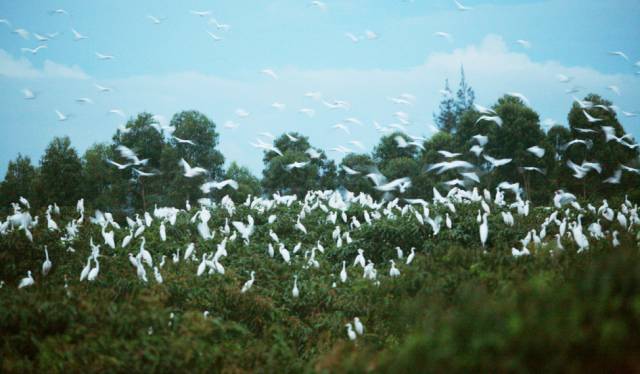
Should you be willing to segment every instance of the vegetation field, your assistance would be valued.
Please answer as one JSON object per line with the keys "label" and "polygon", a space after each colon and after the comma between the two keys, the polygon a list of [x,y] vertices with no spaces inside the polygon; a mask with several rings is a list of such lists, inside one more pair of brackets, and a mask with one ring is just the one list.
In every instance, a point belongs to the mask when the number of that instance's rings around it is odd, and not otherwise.
{"label": "vegetation field", "polygon": [[[577,204],[527,209],[522,203],[486,202],[481,196],[459,192],[439,201],[402,205],[396,200],[383,204],[330,192],[309,193],[304,199],[275,196],[274,200],[256,198],[235,204],[228,199],[214,207],[186,210],[158,209],[120,226],[107,214],[64,208],[57,215],[55,206],[39,217],[46,218],[26,230],[7,222],[26,214],[26,208],[6,219],[0,239],[0,307],[1,367],[3,372],[212,372],[353,372],[506,371],[531,372],[605,370],[632,372],[639,368],[640,339],[640,264],[637,207],[628,201],[612,208]],[[477,215],[488,207],[488,241],[481,245]],[[581,250],[574,241],[573,225],[583,224],[589,247]],[[359,318],[365,331],[351,339],[345,325]],[[93,280],[79,280],[87,262],[92,270],[100,266]],[[19,289],[18,285],[30,269],[35,284]],[[140,253],[142,240],[154,263],[149,267]],[[625,224],[604,218],[615,212],[629,218]],[[52,266],[45,277],[42,273],[46,247]],[[354,263],[361,248],[368,270]],[[123,249],[122,240],[138,231],[142,232]],[[513,215],[513,226],[504,223],[502,212]],[[562,222],[569,222],[564,236],[557,238]],[[243,293],[252,270],[256,281]],[[115,248],[109,247],[109,233],[114,233]],[[184,253],[192,242],[194,250],[185,260]],[[293,296],[294,276],[299,295]],[[347,279],[341,274],[344,261]],[[156,267],[162,282],[153,275]],[[147,271],[144,280],[138,268]],[[392,267],[400,273],[391,277]],[[412,248],[415,254],[407,265]]]}

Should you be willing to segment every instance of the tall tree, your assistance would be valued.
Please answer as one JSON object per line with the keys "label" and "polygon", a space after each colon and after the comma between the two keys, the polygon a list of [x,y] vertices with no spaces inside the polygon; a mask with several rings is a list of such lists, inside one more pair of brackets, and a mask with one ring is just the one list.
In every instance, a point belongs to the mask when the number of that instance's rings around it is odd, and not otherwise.
{"label": "tall tree", "polygon": [[[352,153],[347,155],[342,159],[340,169],[338,175],[338,181],[339,185],[356,194],[363,192],[368,194],[375,195],[375,190],[372,181],[365,176],[376,166],[373,160],[369,155],[363,154],[354,154]],[[360,173],[358,174],[348,174],[342,166],[345,166]]]}
{"label": "tall tree", "polygon": [[456,103],[449,85],[448,78],[445,81],[445,87],[443,91],[443,98],[439,106],[438,112],[434,114],[434,120],[438,128],[442,131],[450,133],[455,131],[457,120]]}
{"label": "tall tree", "polygon": [[417,154],[417,147],[414,145],[408,145],[405,147],[400,147],[398,141],[400,136],[404,142],[409,143],[414,141],[407,135],[400,132],[395,132],[385,136],[383,136],[373,150],[373,159],[380,170],[385,169],[390,161],[397,158],[415,158]]}
{"label": "tall tree", "polygon": [[[161,167],[163,173],[162,177],[165,181],[164,190],[169,203],[175,205],[181,205],[187,200],[193,200],[202,195],[199,187],[205,180],[217,180],[224,176],[224,156],[217,148],[219,141],[219,135],[216,130],[216,124],[203,114],[197,111],[184,111],[174,115],[169,126],[176,128],[163,152]],[[192,167],[202,167],[207,171],[206,175],[189,178],[185,178],[183,168],[180,163],[183,159]]]}
{"label": "tall tree", "polygon": [[220,196],[229,195],[235,203],[239,203],[245,201],[248,196],[261,196],[261,191],[260,180],[252,174],[248,168],[240,165],[233,161],[225,172],[224,179],[234,179],[238,184],[238,189],[236,190],[229,188],[219,191]]}
{"label": "tall tree", "polygon": [[83,171],[82,175],[83,183],[83,196],[85,199],[85,204],[93,208],[110,211],[118,214],[123,213],[126,208],[126,197],[128,186],[128,182],[127,177],[130,172],[129,170],[123,171],[118,169],[107,163],[108,158],[112,160],[117,156],[113,146],[105,143],[98,143],[88,148],[82,158],[83,166]]}
{"label": "tall tree", "polygon": [[71,145],[69,137],[56,137],[49,144],[40,162],[40,171],[37,186],[38,197],[41,205],[56,203],[60,205],[69,206],[74,205],[82,196],[82,166],[81,161],[76,151]]}
{"label": "tall tree", "polygon": [[[262,185],[266,193],[271,193],[278,191],[282,193],[303,196],[308,190],[331,189],[336,188],[336,167],[334,162],[328,159],[324,151],[312,148],[307,137],[296,132],[282,135],[274,141],[274,145],[283,153],[280,155],[273,151],[266,151],[263,159],[264,165]],[[301,162],[305,165],[298,168],[287,167],[295,162]],[[312,149],[318,153],[318,157],[313,158],[306,152]],[[290,136],[297,140],[292,140]]]}
{"label": "tall tree", "polygon": [[[165,145],[163,132],[158,130],[157,121],[151,114],[146,112],[140,114],[135,118],[128,121],[123,132],[120,128],[113,137],[114,146],[124,145],[134,151],[140,159],[148,159],[147,165],[135,167],[145,172],[160,173],[162,153]],[[128,168],[121,176],[130,182],[127,197],[129,208],[134,209],[146,209],[154,204],[161,203],[164,189],[163,179],[158,176],[144,177],[138,175],[132,168]],[[125,163],[129,160],[118,157],[118,162]]]}
{"label": "tall tree", "polygon": [[4,180],[0,185],[0,209],[8,210],[10,203],[17,202],[21,196],[26,198],[30,201],[32,205],[36,203],[32,199],[35,195],[34,189],[37,176],[37,170],[31,163],[30,157],[18,154],[17,158],[9,162],[6,174]]}
{"label": "tall tree", "polygon": [[[574,103],[568,115],[568,120],[573,138],[587,140],[593,146],[587,147],[579,145],[573,145],[567,152],[564,158],[580,165],[585,161],[599,163],[603,169],[601,173],[590,171],[583,179],[564,180],[574,192],[585,196],[609,196],[615,193],[621,193],[633,187],[637,186],[638,180],[637,174],[623,173],[620,184],[601,183],[614,174],[621,164],[628,164],[638,157],[638,150],[619,143],[614,140],[607,141],[604,131],[606,127],[611,128],[617,138],[624,136],[625,132],[616,115],[611,102],[595,94],[589,94],[584,98],[590,108],[584,109],[578,103]],[[584,112],[593,117],[600,120],[596,122],[590,122]],[[592,130],[592,132],[585,132],[585,130]]]}
{"label": "tall tree", "polygon": [[[537,202],[548,197],[548,185],[546,175],[533,171],[524,169],[524,167],[536,167],[546,172],[549,163],[553,162],[553,150],[546,142],[546,137],[540,126],[538,114],[526,105],[518,98],[510,96],[503,96],[493,108],[503,121],[502,127],[492,123],[488,133],[489,142],[485,147],[484,154],[497,159],[510,158],[511,162],[494,170],[490,174],[490,187],[494,188],[501,181],[520,182],[525,191],[526,197]],[[545,154],[541,159],[526,150],[533,146],[538,146],[545,149]],[[486,166],[490,166],[487,161]]]}
{"label": "tall tree", "polygon": [[456,119],[459,119],[463,114],[465,112],[469,110],[473,107],[475,96],[474,90],[467,84],[464,68],[465,67],[461,66],[461,76],[458,90],[456,94],[455,111]]}

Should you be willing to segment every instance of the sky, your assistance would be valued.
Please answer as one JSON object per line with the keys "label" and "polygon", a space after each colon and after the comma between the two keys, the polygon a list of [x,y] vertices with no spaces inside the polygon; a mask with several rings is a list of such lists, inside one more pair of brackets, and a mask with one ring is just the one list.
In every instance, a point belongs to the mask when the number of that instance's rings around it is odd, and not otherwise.
{"label": "sky", "polygon": [[[640,3],[636,0],[460,0],[470,10],[460,11],[453,0],[324,1],[323,9],[306,0],[162,1],[0,0],[0,140],[0,176],[5,174],[7,163],[19,153],[30,156],[36,164],[52,137],[68,135],[80,154],[94,143],[109,142],[118,127],[143,110],[168,120],[181,110],[199,110],[214,121],[220,134],[219,146],[227,161],[236,161],[260,176],[262,168],[262,151],[249,145],[264,131],[276,135],[296,131],[310,137],[311,145],[327,150],[329,157],[339,161],[343,155],[329,149],[344,146],[356,152],[370,152],[382,135],[373,123],[384,127],[399,123],[397,112],[407,113],[406,133],[427,138],[434,133],[433,114],[441,100],[445,78],[457,89],[461,65],[476,94],[476,103],[489,107],[506,92],[524,93],[543,123],[565,123],[574,96],[580,98],[594,91],[620,107],[619,118],[626,130],[640,140],[640,118],[620,113],[640,113]],[[411,104],[395,104],[391,99],[407,93],[415,97]],[[331,109],[322,102],[348,101],[349,109]],[[23,49],[42,45],[48,46],[34,54]],[[38,41],[36,35],[58,34],[47,41]],[[24,99],[23,89],[34,91],[35,99]],[[304,96],[307,92],[321,92],[321,100]],[[72,29],[88,38],[76,41]],[[125,118],[110,112],[113,108],[123,111]],[[609,54],[621,50],[629,59]],[[113,56],[110,60],[99,59],[96,53]],[[70,118],[59,122],[57,110]],[[277,79],[261,72],[271,68]],[[92,103],[78,103],[78,98],[89,98]],[[112,88],[102,93],[95,85]],[[299,111],[311,108],[313,117]],[[342,123],[350,133],[333,126]],[[210,12],[204,17],[190,11]],[[284,108],[273,108],[274,102],[284,104]],[[439,32],[450,34],[448,39],[435,34]],[[13,30],[26,30],[25,38]],[[572,79],[561,83],[560,74]],[[359,40],[354,42],[345,34],[350,33]],[[367,38],[367,31],[375,33],[375,38]],[[162,20],[157,25],[148,15]],[[51,12],[62,8],[67,13]]]}

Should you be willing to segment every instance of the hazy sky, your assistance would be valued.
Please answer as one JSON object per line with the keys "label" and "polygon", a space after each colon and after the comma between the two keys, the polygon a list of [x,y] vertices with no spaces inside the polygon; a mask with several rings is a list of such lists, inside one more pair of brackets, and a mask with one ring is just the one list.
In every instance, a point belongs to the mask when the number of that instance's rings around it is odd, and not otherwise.
{"label": "hazy sky", "polygon": [[[576,87],[580,98],[589,92],[600,93],[628,112],[640,112],[640,63],[640,3],[636,0],[605,1],[573,0],[525,0],[461,1],[473,10],[459,12],[453,0],[325,1],[325,11],[305,0],[161,1],[88,1],[0,0],[0,17],[12,25],[0,24],[0,173],[4,174],[7,162],[21,152],[37,162],[48,142],[55,136],[68,135],[81,153],[93,143],[109,141],[118,126],[127,120],[108,111],[121,108],[129,117],[144,110],[168,118],[180,110],[196,109],[208,115],[218,126],[220,146],[227,160],[235,160],[260,174],[262,153],[249,145],[263,130],[275,135],[294,130],[309,136],[312,144],[325,150],[342,145],[362,152],[348,141],[360,140],[369,152],[381,135],[374,127],[374,121],[384,126],[399,122],[394,113],[401,111],[410,115],[409,134],[428,137],[432,132],[432,115],[440,100],[445,77],[457,88],[460,65],[464,67],[479,104],[490,107],[504,92],[519,92],[527,96],[543,122],[548,119],[564,124],[573,96],[565,92]],[[324,101],[345,100],[351,104],[350,110],[330,109],[321,102],[304,96],[307,91],[321,92]],[[626,130],[640,139],[640,120],[618,114]],[[407,92],[417,97],[413,105],[396,105],[389,99]],[[34,34],[60,33],[51,41],[39,42]],[[36,93],[36,99],[25,100],[21,91],[26,88]],[[68,121],[58,122],[55,109],[72,116]],[[347,124],[351,134],[331,127],[338,123]],[[89,39],[74,41],[72,27]],[[28,41],[12,30],[21,28],[29,32]],[[275,70],[278,80],[260,72],[267,68]],[[115,56],[112,60],[99,60],[95,52]],[[211,16],[199,17],[189,11],[211,11]],[[218,28],[209,19],[231,26],[227,31]],[[612,51],[623,51],[630,60],[608,54]],[[34,54],[21,49],[48,45]],[[94,104],[79,104],[75,99],[89,97]],[[313,118],[298,111],[303,108],[315,110]],[[366,39],[366,30],[376,32],[377,40]],[[99,92],[95,84],[112,88],[112,92]],[[573,78],[570,83],[561,83],[558,74]],[[452,34],[450,40],[435,35],[436,31]],[[166,17],[156,25],[147,16]],[[271,107],[275,101],[286,105],[282,110]],[[69,14],[49,14],[56,9],[65,9]],[[530,41],[531,47],[526,49],[518,40]],[[341,154],[329,151],[329,156],[340,160]],[[345,33],[361,38],[355,44]],[[618,86],[620,96],[607,87]],[[239,127],[232,129],[223,126],[231,122]],[[237,116],[238,108],[249,116]],[[207,31],[222,39],[216,42]]]}

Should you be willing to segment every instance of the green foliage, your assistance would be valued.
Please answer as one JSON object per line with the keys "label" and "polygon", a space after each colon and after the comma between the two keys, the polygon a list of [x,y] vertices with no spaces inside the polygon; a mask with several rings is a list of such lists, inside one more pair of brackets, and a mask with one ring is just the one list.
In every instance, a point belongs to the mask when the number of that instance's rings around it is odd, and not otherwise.
{"label": "green foliage", "polygon": [[[300,197],[305,195],[307,191],[316,190],[332,189],[336,187],[337,172],[334,161],[328,159],[324,151],[318,150],[320,156],[314,159],[306,152],[312,148],[307,137],[295,132],[288,134],[298,140],[292,140],[285,133],[274,141],[274,146],[282,152],[282,156],[273,151],[266,151],[263,160],[265,166],[263,173],[262,186],[267,194],[278,192],[286,194],[295,194]],[[303,162],[308,163],[304,167],[288,170],[286,166],[295,162]]]}
{"label": "green foliage", "polygon": [[375,195],[375,191],[373,183],[365,176],[370,172],[376,168],[375,163],[369,155],[365,154],[356,154],[352,153],[347,155],[342,159],[341,164],[359,172],[361,174],[353,175],[349,175],[341,166],[338,176],[338,181],[339,185],[356,194],[363,192],[371,195]]}
{"label": "green foliage", "polygon": [[[638,150],[626,147],[614,141],[606,142],[606,138],[602,130],[603,126],[613,127],[616,136],[620,137],[624,135],[624,131],[616,116],[615,112],[609,108],[613,103],[594,94],[586,95],[584,100],[589,102],[594,106],[586,111],[593,117],[601,119],[601,121],[593,123],[589,122],[578,104],[574,103],[568,115],[568,120],[573,138],[578,139],[586,139],[594,143],[590,149],[582,145],[573,146],[564,155],[562,162],[569,160],[581,165],[583,161],[600,163],[602,167],[602,173],[591,172],[581,180],[576,181],[572,177],[564,180],[566,187],[576,194],[593,196],[604,197],[622,193],[640,185],[640,178],[637,174],[623,173],[621,183],[616,185],[600,183],[605,179],[613,175],[620,164],[628,164],[638,159]],[[576,129],[585,129],[595,131],[590,133],[580,132]]]}
{"label": "green foliage", "polygon": [[260,180],[252,174],[248,168],[239,165],[234,161],[232,161],[225,173],[223,179],[232,179],[238,182],[239,186],[238,190],[226,189],[218,194],[223,195],[228,195],[234,201],[238,202],[245,201],[248,196],[260,196],[261,193]]}
{"label": "green foliage", "polygon": [[35,185],[37,177],[37,172],[35,168],[31,163],[31,159],[27,156],[23,156],[19,154],[16,159],[9,162],[4,180],[0,185],[0,211],[4,208],[8,208],[10,203],[18,201],[20,196],[24,197],[31,201],[35,194]]}
{"label": "green foliage", "polygon": [[[635,230],[620,232],[621,246],[612,250],[609,241],[593,241],[590,250],[579,255],[570,243],[560,252],[551,238],[530,257],[513,258],[509,250],[528,230],[538,227],[550,211],[535,208],[528,217],[518,216],[514,228],[503,225],[497,213],[491,216],[488,248],[480,247],[475,216],[480,204],[455,204],[456,214],[439,205],[430,207],[432,217],[451,215],[453,229],[443,228],[437,236],[412,216],[395,211],[395,218],[378,220],[352,231],[353,242],[338,248],[330,238],[334,225],[326,224],[325,215],[319,208],[307,214],[303,221],[309,232],[305,235],[292,227],[302,206],[296,202],[290,207],[278,205],[267,214],[255,215],[256,231],[247,245],[238,239],[227,244],[228,256],[222,259],[226,275],[195,275],[199,261],[171,262],[170,255],[194,240],[197,254],[214,251],[221,238],[203,242],[189,221],[192,214],[180,213],[175,226],[167,225],[167,242],[159,240],[157,219],[143,234],[156,261],[164,255],[169,257],[161,271],[165,283],[157,284],[148,270],[149,284],[139,281],[126,255],[130,251],[136,253],[141,240],[135,239],[126,250],[101,248],[101,271],[95,283],[78,282],[78,274],[86,262],[91,237],[100,244],[100,229],[85,221],[78,239],[67,245],[60,244],[60,233],[48,231],[42,223],[34,231],[35,245],[18,230],[0,238],[0,279],[7,283],[0,290],[0,363],[2,372],[49,371],[257,371],[280,372],[329,371],[433,372],[450,371],[582,371],[591,367],[627,372],[633,370],[640,347],[634,334],[640,326],[640,261]],[[266,255],[270,228],[277,233],[288,249],[301,241],[302,251],[292,257],[292,265]],[[362,278],[362,269],[351,265],[358,247],[377,265],[379,286]],[[411,266],[395,260],[402,276],[390,279],[388,261],[396,258],[395,246],[400,246],[408,256],[410,247],[415,247],[417,255]],[[209,227],[216,228],[252,212],[240,204],[233,216],[220,209],[212,211]],[[344,325],[356,315],[363,321],[366,331],[354,344],[348,340]],[[316,253],[321,268],[306,268],[305,253],[320,240],[325,246],[325,254]],[[38,270],[44,257],[42,245],[47,245],[53,264],[52,272],[44,278]],[[20,290],[15,288],[26,269],[33,269],[36,285]],[[249,293],[239,293],[251,270],[256,271],[256,281]],[[292,275],[299,275],[300,298],[291,297]],[[343,260],[347,262],[348,282],[344,285],[337,278]],[[352,205],[346,213],[364,222],[362,207]],[[58,223],[76,218],[74,210],[63,208]],[[129,230],[115,230],[118,244]],[[274,225],[267,225],[268,214],[279,216]],[[617,224],[603,222],[605,231],[615,229]],[[347,225],[339,219],[336,224],[344,231]],[[587,213],[585,222],[595,219]]]}
{"label": "green foliage", "polygon": [[[164,191],[165,203],[171,205],[181,205],[187,200],[193,200],[202,195],[198,187],[207,180],[219,180],[223,175],[224,156],[217,149],[219,138],[215,124],[203,114],[196,111],[184,111],[174,115],[169,126],[175,127],[172,137],[168,144],[164,147],[161,161],[163,174],[161,179],[165,180]],[[183,169],[179,162],[183,159],[192,167],[201,167],[207,170],[208,174],[191,178],[184,178]],[[176,138],[192,141],[194,144],[178,142]]]}
{"label": "green foliage", "polygon": [[40,162],[39,176],[36,188],[37,194],[37,199],[40,205],[49,204],[55,202],[60,205],[72,205],[82,197],[82,166],[81,161],[75,149],[71,147],[71,143],[69,137],[56,137],[51,142],[46,149],[44,154]]}

